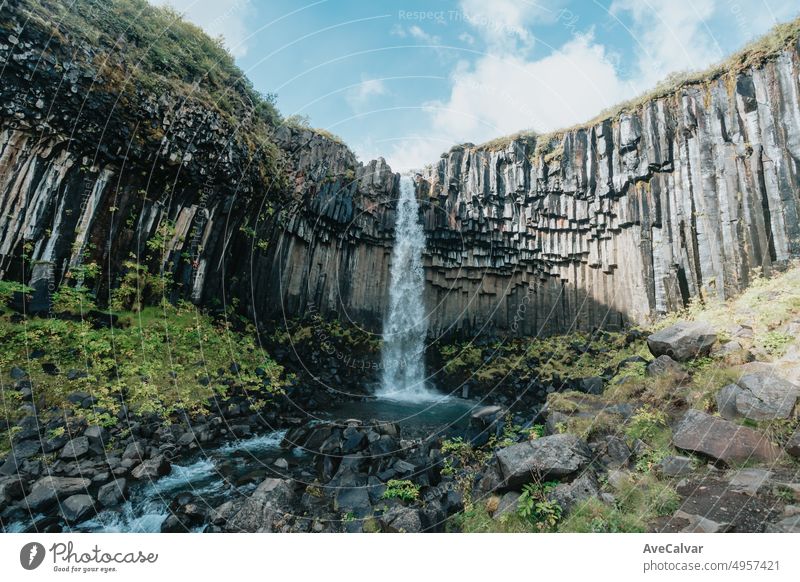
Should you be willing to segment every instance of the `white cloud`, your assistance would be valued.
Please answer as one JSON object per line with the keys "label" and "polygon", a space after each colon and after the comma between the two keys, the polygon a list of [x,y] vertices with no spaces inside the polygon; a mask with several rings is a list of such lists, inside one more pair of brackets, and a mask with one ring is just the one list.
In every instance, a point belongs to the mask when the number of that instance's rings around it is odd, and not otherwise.
{"label": "white cloud", "polygon": [[615,0],[610,7],[611,14],[617,16],[627,13],[631,16],[634,47],[636,55],[636,69],[631,76],[635,78],[642,91],[646,90],[672,72],[690,70],[700,70],[719,60],[725,55],[709,31],[708,22],[714,15],[717,8],[714,0],[674,0],[668,3],[643,2],[639,0]]}
{"label": "white cloud", "polygon": [[402,38],[410,37],[423,42],[431,44],[439,44],[441,40],[440,37],[428,33],[416,24],[406,28],[398,24],[391,29],[390,34]]}
{"label": "white cloud", "polygon": [[538,2],[525,0],[460,0],[461,13],[464,21],[475,29],[485,41],[491,52],[523,51],[531,48],[535,39],[528,28],[533,25],[552,22],[558,17],[561,0],[542,0]]}
{"label": "white cloud", "polygon": [[387,89],[383,81],[376,79],[368,79],[362,76],[362,82],[353,87],[346,92],[346,99],[348,103],[354,111],[361,111],[370,99],[374,97],[387,94]]}
{"label": "white cloud", "polygon": [[234,57],[243,57],[247,52],[248,20],[252,7],[249,0],[232,0],[228,2],[221,2],[217,0],[149,0],[151,4],[161,6],[169,6],[181,14],[186,19],[201,27],[208,34],[213,37],[222,36],[226,46]]}
{"label": "white cloud", "polygon": [[459,34],[458,39],[468,45],[474,45],[475,42],[475,38],[470,34],[466,32]]}
{"label": "white cloud", "polygon": [[441,41],[438,36],[432,35],[426,32],[420,27],[416,25],[414,25],[409,28],[409,34],[414,38],[421,41],[433,44],[437,44]]}
{"label": "white cloud", "polygon": [[549,56],[531,62],[515,54],[485,55],[473,64],[460,63],[452,75],[452,88],[448,99],[427,103],[423,110],[429,117],[429,123],[436,138],[425,142],[415,139],[394,145],[388,157],[391,164],[399,169],[418,168],[437,159],[439,153],[448,149],[447,144],[466,142],[480,143],[499,136],[530,128],[543,132],[560,128],[588,119],[599,111],[632,95],[632,88],[620,79],[604,47],[596,43],[589,34],[577,36]]}

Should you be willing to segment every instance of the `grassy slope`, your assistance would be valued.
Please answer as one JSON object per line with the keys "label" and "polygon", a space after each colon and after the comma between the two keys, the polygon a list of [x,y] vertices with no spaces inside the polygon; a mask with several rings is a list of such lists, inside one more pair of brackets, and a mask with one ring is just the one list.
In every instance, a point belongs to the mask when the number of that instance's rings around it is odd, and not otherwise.
{"label": "grassy slope", "polygon": [[[489,459],[493,448],[511,443],[521,433],[517,427],[509,429],[504,443],[493,439],[485,448],[476,450],[463,443],[451,443],[443,450],[449,453],[449,462],[468,468],[461,481],[466,490],[466,509],[455,521],[454,527],[462,531],[478,532],[559,531],[583,532],[645,531],[650,520],[675,512],[679,502],[672,479],[660,479],[651,468],[667,455],[687,454],[673,449],[671,425],[690,406],[716,415],[715,395],[721,387],[736,380],[743,372],[746,351],[752,353],[759,361],[797,371],[800,339],[790,331],[800,319],[800,265],[794,265],[786,271],[770,278],[756,278],[746,292],[728,301],[697,302],[685,310],[662,319],[653,328],[660,329],[680,320],[706,321],[714,326],[721,341],[728,341],[739,325],[752,328],[752,338],[736,337],[742,348],[723,355],[700,358],[686,364],[691,377],[682,380],[671,377],[646,378],[644,366],[638,363],[624,366],[599,397],[577,392],[554,393],[548,397],[548,407],[564,419],[556,424],[556,432],[568,432],[590,440],[605,435],[620,436],[630,443],[642,440],[644,448],[630,474],[621,479],[616,488],[600,483],[617,498],[613,506],[594,500],[582,505],[558,524],[543,528],[540,521],[525,519],[514,513],[500,520],[493,519],[489,510],[499,503],[496,497],[471,501],[469,469],[475,470]],[[614,337],[604,340],[608,352],[579,364],[556,348],[578,343],[585,346],[586,337],[573,335],[527,341],[529,351],[553,355],[539,367],[562,378],[582,375],[633,353],[642,354],[643,340],[614,348]],[[741,423],[765,432],[771,440],[782,446],[800,426],[800,419],[795,417],[787,420]],[[483,363],[475,362],[479,375],[484,367],[501,375],[513,373],[502,356]],[[631,404],[636,411],[628,420],[602,409],[619,404]],[[797,467],[797,462],[785,457],[779,462]],[[542,429],[524,432],[535,439]]]}
{"label": "grassy slope", "polygon": [[[66,287],[54,295],[54,312],[59,316],[26,318],[7,310],[0,315],[0,344],[5,347],[0,354],[0,392],[0,415],[12,423],[23,415],[22,398],[8,374],[14,365],[26,371],[39,410],[68,411],[77,418],[107,426],[116,425],[116,415],[124,401],[130,412],[157,416],[167,422],[183,416],[205,413],[214,398],[224,398],[235,391],[245,393],[255,410],[264,405],[280,392],[288,379],[282,368],[255,342],[256,334],[252,326],[232,315],[228,318],[215,319],[186,303],[175,305],[164,302],[160,305],[114,313],[117,318],[110,328],[108,316],[95,311],[90,295]],[[85,391],[98,400],[94,408],[82,408],[66,399],[75,391]],[[0,298],[8,299],[9,284],[1,284]],[[9,445],[10,438],[1,437],[0,457]],[[44,370],[53,363],[60,371],[54,375]]]}

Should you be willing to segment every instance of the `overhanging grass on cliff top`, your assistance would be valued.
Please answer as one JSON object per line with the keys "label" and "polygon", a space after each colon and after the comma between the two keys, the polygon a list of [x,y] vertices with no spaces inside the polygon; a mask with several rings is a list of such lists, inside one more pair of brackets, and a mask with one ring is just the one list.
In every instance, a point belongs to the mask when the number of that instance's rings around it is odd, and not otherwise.
{"label": "overhanging grass on cliff top", "polygon": [[611,119],[623,113],[637,109],[649,101],[668,96],[684,87],[706,83],[725,75],[735,76],[752,67],[756,67],[776,57],[779,53],[790,45],[800,41],[800,17],[789,22],[776,25],[769,33],[754,41],[721,62],[703,71],[673,73],[654,87],[641,95],[602,111],[592,119],[569,127],[538,135],[531,129],[496,138],[476,146],[469,144],[460,144],[476,150],[484,149],[493,150],[504,149],[513,141],[528,137],[538,137],[535,156],[545,154],[552,146],[552,142],[566,133],[581,129],[587,129],[603,121]]}

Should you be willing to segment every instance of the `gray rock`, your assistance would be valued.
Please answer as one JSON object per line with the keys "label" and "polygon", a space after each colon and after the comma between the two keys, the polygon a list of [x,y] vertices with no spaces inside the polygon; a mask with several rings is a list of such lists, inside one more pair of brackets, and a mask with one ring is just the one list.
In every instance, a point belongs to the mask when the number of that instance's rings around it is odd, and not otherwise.
{"label": "gray rock", "polygon": [[593,377],[583,378],[580,382],[580,388],[582,392],[593,395],[598,395],[602,394],[604,386],[604,379],[598,376]]}
{"label": "gray rock", "polygon": [[591,459],[591,452],[585,442],[570,434],[558,434],[520,443],[498,450],[496,456],[499,468],[504,481],[509,488],[515,488],[538,479],[543,480],[565,477],[578,472],[588,465]]}
{"label": "gray rock", "polygon": [[796,430],[787,442],[785,446],[785,449],[788,454],[795,458],[800,458],[800,430]]}
{"label": "gray rock", "polygon": [[75,494],[82,494],[87,492],[91,484],[90,479],[50,476],[46,476],[36,481],[33,485],[30,492],[25,498],[28,506],[34,511],[41,511],[56,503],[57,499],[64,499]]}
{"label": "gray rock", "polygon": [[471,414],[471,423],[477,426],[488,426],[496,422],[501,415],[503,410],[503,408],[499,406],[484,406]]}
{"label": "gray rock", "polygon": [[22,460],[30,458],[41,452],[41,442],[37,439],[31,439],[17,442],[12,445],[12,453],[17,459]]}
{"label": "gray rock", "polygon": [[288,470],[289,466],[289,465],[288,461],[284,458],[277,458],[273,464],[277,469],[284,471]]}
{"label": "gray rock", "polygon": [[673,444],[678,448],[706,455],[712,458],[726,463],[750,461],[758,461],[771,462],[778,458],[780,451],[762,434],[754,430],[697,410],[688,410],[673,432]]}
{"label": "gray rock", "polygon": [[657,468],[661,475],[671,477],[684,476],[690,474],[694,471],[694,462],[692,458],[683,456],[679,456],[669,456],[663,459],[658,463]]}
{"label": "gray rock", "polygon": [[23,461],[22,459],[18,459],[15,455],[11,454],[6,459],[0,467],[0,476],[9,476],[18,475],[20,472],[22,467]]}
{"label": "gray rock", "polygon": [[668,355],[661,355],[647,365],[646,370],[646,374],[651,377],[669,376],[673,377],[675,381],[679,383],[688,380],[689,375],[683,367]]}
{"label": "gray rock", "polygon": [[61,503],[61,513],[65,520],[70,524],[77,524],[87,519],[96,513],[96,507],[93,498],[86,494],[77,494],[69,497]]}
{"label": "gray rock", "polygon": [[127,499],[128,487],[127,480],[124,478],[118,478],[100,487],[97,498],[100,503],[105,507],[115,507]]}
{"label": "gray rock", "polygon": [[73,439],[66,443],[59,456],[61,459],[69,461],[79,459],[87,455],[89,451],[89,439],[85,436],[81,436]]}
{"label": "gray rock", "polygon": [[9,476],[7,477],[0,477],[0,498],[10,501],[21,498],[24,495],[26,484],[22,479],[14,476]]}
{"label": "gray rock", "polygon": [[125,460],[129,459],[133,460],[140,461],[146,458],[147,454],[147,447],[145,443],[138,441],[133,441],[126,446],[121,459]]}
{"label": "gray rock", "polygon": [[793,413],[797,399],[800,394],[800,387],[775,375],[766,373],[753,373],[742,376],[736,383],[742,390],[736,394],[735,403],[736,409],[739,415],[752,420],[772,420],[789,418]]}
{"label": "gray rock", "polygon": [[793,515],[795,516],[786,517],[775,523],[771,523],[766,526],[766,531],[769,533],[800,533],[800,515]]}
{"label": "gray rock", "polygon": [[368,491],[366,487],[355,487],[353,488],[343,488],[337,489],[334,495],[334,510],[343,513],[352,512],[357,518],[365,517],[371,513],[371,503]]}
{"label": "gray rock", "polygon": [[384,531],[391,533],[417,533],[422,531],[422,521],[419,511],[410,507],[398,506],[390,509],[380,518]]}
{"label": "gray rock", "polygon": [[732,530],[732,524],[724,522],[716,522],[706,517],[694,514],[690,514],[682,510],[678,510],[673,516],[673,518],[685,520],[690,523],[680,531],[687,533],[722,533]]}
{"label": "gray rock", "polygon": [[217,517],[224,525],[226,531],[257,532],[274,532],[284,515],[291,514],[291,506],[296,497],[290,481],[283,479],[268,478],[247,498],[226,503],[217,510]]}
{"label": "gray rock", "polygon": [[94,453],[99,454],[104,452],[106,444],[108,441],[108,432],[105,428],[95,425],[91,425],[84,431],[84,435],[88,440],[90,448]]}
{"label": "gray rock", "polygon": [[628,445],[623,438],[615,435],[605,435],[592,445],[592,449],[595,457],[600,459],[605,466],[612,469],[627,466],[631,459],[632,453]]}
{"label": "gray rock", "polygon": [[508,491],[499,500],[497,508],[491,516],[496,520],[501,520],[504,516],[514,514],[518,508],[518,501],[520,497],[520,493],[513,491]]}
{"label": "gray rock", "polygon": [[739,417],[739,413],[736,404],[737,397],[742,392],[742,388],[735,384],[729,384],[720,389],[716,396],[716,402],[717,410],[722,418],[729,420],[733,420]]}
{"label": "gray rock", "polygon": [[146,460],[140,464],[131,471],[131,477],[139,480],[144,479],[153,480],[168,474],[171,470],[171,463],[162,455]]}
{"label": "gray rock", "polygon": [[629,482],[631,475],[630,471],[623,469],[613,469],[607,473],[607,481],[615,490],[619,490]]}
{"label": "gray rock", "polygon": [[739,469],[732,477],[730,481],[731,491],[739,493],[743,493],[752,496],[756,496],[759,491],[768,483],[773,474],[772,472],[764,469],[754,468]]}
{"label": "gray rock", "polygon": [[716,334],[710,325],[700,322],[678,322],[648,337],[648,347],[655,357],[666,355],[679,362],[686,361],[709,354],[717,338]]}
{"label": "gray rock", "polygon": [[576,479],[570,483],[561,483],[556,486],[550,494],[549,498],[557,502],[562,509],[562,515],[566,515],[576,508],[575,507],[585,503],[590,499],[600,496],[600,489],[596,478],[593,473],[586,471]]}

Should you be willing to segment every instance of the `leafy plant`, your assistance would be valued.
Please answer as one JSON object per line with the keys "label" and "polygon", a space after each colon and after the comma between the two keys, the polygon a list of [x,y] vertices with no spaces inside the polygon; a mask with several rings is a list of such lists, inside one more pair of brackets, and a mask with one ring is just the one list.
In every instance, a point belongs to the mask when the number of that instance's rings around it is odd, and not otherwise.
{"label": "leafy plant", "polygon": [[648,442],[652,442],[662,429],[667,428],[667,417],[665,413],[654,409],[649,406],[644,406],[637,411],[630,419],[626,428],[626,436],[633,440],[639,439]]}
{"label": "leafy plant", "polygon": [[382,499],[388,499],[397,498],[406,502],[412,502],[418,499],[419,495],[419,486],[411,481],[409,480],[398,480],[392,479],[387,482],[385,491],[382,495]]}
{"label": "leafy plant", "polygon": [[556,487],[557,483],[553,482],[531,483],[524,485],[518,501],[517,510],[518,515],[534,524],[539,531],[548,531],[553,529],[561,519],[562,513],[562,507],[554,500],[548,499],[547,495]]}

